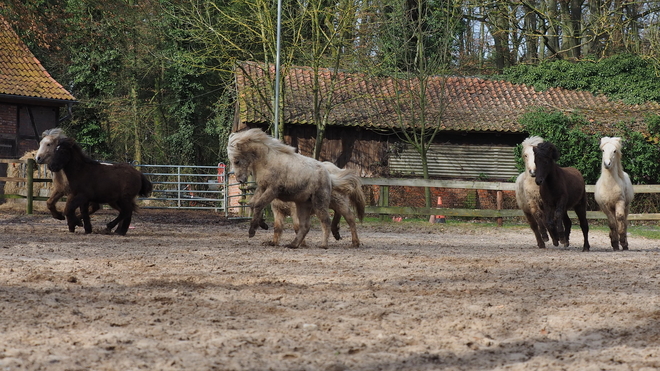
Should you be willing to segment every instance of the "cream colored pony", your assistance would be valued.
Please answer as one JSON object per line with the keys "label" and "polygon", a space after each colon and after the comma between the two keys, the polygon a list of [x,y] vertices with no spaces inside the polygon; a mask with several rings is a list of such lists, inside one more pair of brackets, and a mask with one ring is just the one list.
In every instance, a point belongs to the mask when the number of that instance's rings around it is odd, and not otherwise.
{"label": "cream colored pony", "polygon": [[535,183],[536,167],[533,148],[545,140],[538,136],[533,136],[526,139],[522,142],[523,149],[522,154],[525,167],[525,171],[518,176],[516,182],[516,198],[518,206],[523,212],[536,238],[538,248],[545,248],[545,241],[549,240],[544,220],[543,207],[539,190],[539,186]]}
{"label": "cream colored pony", "polygon": [[601,210],[607,215],[610,232],[610,239],[613,250],[619,250],[619,243],[623,250],[628,250],[627,231],[629,208],[634,196],[633,186],[627,173],[623,171],[621,160],[621,138],[617,137],[602,137],[600,144],[600,148],[602,152],[601,175],[595,186],[595,198]]}
{"label": "cream colored pony", "polygon": [[327,248],[330,231],[330,217],[328,212],[334,181],[338,184],[342,181],[334,178],[320,162],[312,158],[296,153],[295,149],[268,135],[258,128],[234,133],[229,136],[227,151],[232,170],[239,183],[245,183],[251,173],[255,177],[256,189],[249,203],[253,213],[248,235],[253,238],[257,227],[264,225],[262,217],[263,209],[275,199],[296,204],[296,212],[300,225],[295,238],[287,247],[299,248],[310,228],[310,216],[315,213],[320,220],[323,233],[322,248]]}
{"label": "cream colored pony", "polygon": [[[332,220],[331,227],[332,234],[337,240],[341,239],[339,231],[339,223],[342,215],[348,224],[352,237],[352,247],[359,247],[360,243],[357,232],[356,219],[362,220],[365,212],[366,199],[362,189],[362,183],[360,178],[356,171],[351,169],[341,169],[332,163],[327,161],[322,163],[332,176],[345,180],[344,182],[333,187],[331,200],[329,206],[335,212]],[[299,222],[297,216],[295,203],[281,201],[277,199],[270,204],[274,215],[274,236],[271,245],[277,246],[283,230],[284,223],[286,216],[292,216],[294,231],[299,230]]]}

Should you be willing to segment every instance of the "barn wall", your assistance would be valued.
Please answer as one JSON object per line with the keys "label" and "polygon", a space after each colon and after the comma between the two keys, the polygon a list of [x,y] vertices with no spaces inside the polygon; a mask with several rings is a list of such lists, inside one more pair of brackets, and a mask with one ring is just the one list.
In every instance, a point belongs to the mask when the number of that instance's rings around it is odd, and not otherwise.
{"label": "barn wall", "polygon": [[[57,107],[20,105],[9,103],[0,103],[0,157],[9,158],[19,158],[25,153],[34,150],[38,148],[38,141],[41,134],[44,130],[56,127],[58,123],[58,116],[59,112]],[[32,111],[31,117],[28,108]]]}
{"label": "barn wall", "polygon": [[[521,134],[461,133],[442,133],[436,137],[436,143],[431,147],[429,164],[432,177],[476,179],[484,177],[490,179],[507,180],[518,175],[513,149],[515,145],[522,142],[526,136]],[[320,160],[333,162],[340,167],[359,169],[362,177],[415,176],[419,177],[422,173],[420,156],[412,147],[401,142],[395,134],[386,134],[355,127],[331,126],[327,131]],[[316,132],[316,128],[311,125],[287,125],[285,129],[285,142],[297,148],[301,154],[312,156]]]}
{"label": "barn wall", "polygon": [[[514,153],[514,147],[485,145],[480,146],[469,145],[435,144],[430,147],[427,156],[428,171],[431,177],[440,177],[445,178],[507,180],[514,178],[519,174]],[[406,176],[421,176],[423,172],[421,157],[417,151],[409,146],[397,154],[390,157],[389,166],[391,174]]]}

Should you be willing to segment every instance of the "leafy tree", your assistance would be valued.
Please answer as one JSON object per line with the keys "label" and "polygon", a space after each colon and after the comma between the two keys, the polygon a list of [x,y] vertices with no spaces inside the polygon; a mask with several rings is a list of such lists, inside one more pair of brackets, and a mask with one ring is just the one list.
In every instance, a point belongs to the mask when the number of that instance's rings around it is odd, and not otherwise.
{"label": "leafy tree", "polygon": [[[428,152],[432,143],[440,131],[445,109],[446,77],[450,70],[455,37],[460,24],[459,7],[452,1],[437,3],[424,0],[387,5],[387,17],[384,23],[384,31],[381,37],[385,71],[391,75],[395,90],[394,109],[396,116],[392,127],[402,141],[413,147],[420,155],[424,179],[429,179],[428,162]],[[429,85],[432,80],[440,81],[439,107],[431,108]],[[430,189],[425,188],[426,207],[431,207]]]}

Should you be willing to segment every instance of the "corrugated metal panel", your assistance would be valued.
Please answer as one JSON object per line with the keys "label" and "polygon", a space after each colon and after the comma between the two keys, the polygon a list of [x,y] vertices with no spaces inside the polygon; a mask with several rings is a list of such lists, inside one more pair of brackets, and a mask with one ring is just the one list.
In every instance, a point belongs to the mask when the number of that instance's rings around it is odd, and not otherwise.
{"label": "corrugated metal panel", "polygon": [[[516,167],[516,161],[513,147],[499,146],[480,146],[458,145],[439,144],[431,146],[428,153],[428,164],[430,176],[457,178],[482,178],[507,180],[517,176],[519,172]],[[389,160],[389,169],[392,174],[411,175],[422,175],[421,156],[409,146],[397,156],[391,156]]]}

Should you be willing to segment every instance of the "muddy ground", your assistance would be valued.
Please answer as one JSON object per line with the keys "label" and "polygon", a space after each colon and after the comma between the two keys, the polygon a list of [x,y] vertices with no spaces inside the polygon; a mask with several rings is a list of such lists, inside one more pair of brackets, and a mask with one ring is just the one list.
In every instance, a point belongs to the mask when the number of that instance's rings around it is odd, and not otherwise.
{"label": "muddy ground", "polygon": [[[68,233],[65,224],[43,213],[32,215],[0,209],[0,370],[443,370],[653,370],[660,369],[660,242],[632,235],[630,252],[612,252],[605,231],[592,231],[592,252],[581,253],[581,233],[573,230],[573,247],[536,249],[531,232],[523,225],[501,228],[476,224],[364,223],[358,227],[363,247],[353,250],[345,224],[342,231],[348,239],[331,241],[329,250],[317,249],[320,233],[316,224],[308,238],[310,247],[297,250],[264,246],[273,231],[258,231],[256,237],[248,239],[246,224],[226,221],[221,215],[209,212],[142,211],[136,216],[127,236]],[[94,226],[101,226],[115,215],[109,210],[93,215]],[[294,236],[289,229],[283,238],[288,241]]]}

